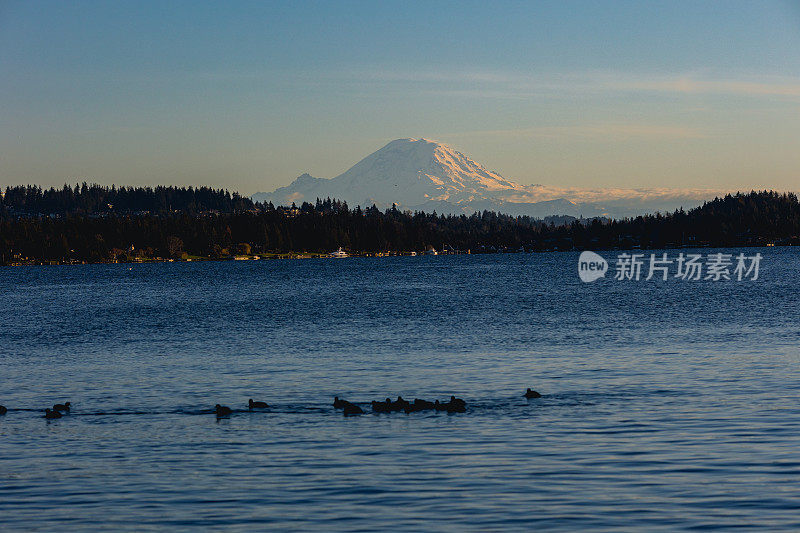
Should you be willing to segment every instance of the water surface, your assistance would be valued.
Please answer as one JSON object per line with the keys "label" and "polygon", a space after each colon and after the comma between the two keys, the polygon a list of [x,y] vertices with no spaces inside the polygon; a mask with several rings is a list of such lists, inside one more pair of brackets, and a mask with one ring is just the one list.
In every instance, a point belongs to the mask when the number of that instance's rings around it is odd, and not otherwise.
{"label": "water surface", "polygon": [[[788,531],[800,529],[800,323],[798,319],[800,250],[749,249],[764,254],[758,282],[657,281],[580,283],[576,274],[577,253],[560,253],[319,260],[0,268],[0,403],[11,409],[0,421],[0,530],[180,530],[189,529],[390,530],[649,530],[759,528]],[[431,399],[461,396],[470,406],[465,414],[422,413],[344,417],[330,406],[334,394],[359,402],[399,395]],[[40,417],[43,408],[66,399],[75,405],[71,415],[49,422]],[[218,402],[238,410],[229,418],[217,421],[210,410]],[[250,397],[272,404],[265,412],[246,412]],[[545,396],[529,402],[520,396],[530,386]]]}

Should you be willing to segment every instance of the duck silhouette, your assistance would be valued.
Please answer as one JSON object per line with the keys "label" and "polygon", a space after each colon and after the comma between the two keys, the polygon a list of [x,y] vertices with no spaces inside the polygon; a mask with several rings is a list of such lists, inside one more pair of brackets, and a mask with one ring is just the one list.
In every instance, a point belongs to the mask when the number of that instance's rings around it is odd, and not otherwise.
{"label": "duck silhouette", "polygon": [[462,399],[454,397],[456,396],[451,396],[450,403],[451,404],[462,407],[466,408],[466,402]]}
{"label": "duck silhouette", "polygon": [[401,410],[403,406],[398,406],[398,404],[387,397],[384,402],[376,402],[382,406],[385,406],[385,411],[381,412],[393,412]]}
{"label": "duck silhouette", "polygon": [[0,406],[0,415],[4,415],[6,414],[8,410],[5,406],[1,405]]}
{"label": "duck silhouette", "polygon": [[419,407],[412,403],[410,403],[402,410],[407,414],[411,414],[409,413],[421,411]]}
{"label": "duck silhouette", "polygon": [[[398,396],[397,400],[393,402],[390,402],[392,411],[402,411],[406,409],[410,405],[408,401],[402,398],[402,396]],[[387,397],[387,401],[389,400]]]}
{"label": "duck silhouette", "polygon": [[57,411],[61,412],[63,411],[68,412],[70,411],[71,403],[68,401],[63,404],[54,404],[53,407],[53,411]]}
{"label": "duck silhouette", "polygon": [[232,413],[232,409],[230,407],[219,405],[221,404],[216,404],[215,407],[215,413],[217,417],[221,417],[228,416]]}
{"label": "duck silhouette", "polygon": [[451,396],[451,400],[448,402],[441,402],[438,400],[435,401],[433,405],[433,409],[437,411],[452,413],[461,413],[466,411],[466,403],[464,400]]}
{"label": "duck silhouette", "polygon": [[421,409],[425,410],[429,410],[434,408],[434,402],[432,402],[422,399],[417,398],[413,401],[414,405],[418,405]]}
{"label": "duck silhouette", "polygon": [[343,410],[344,415],[348,416],[353,415],[357,415],[364,414],[363,409],[359,406],[349,402],[344,405]]}
{"label": "duck silhouette", "polygon": [[380,413],[387,413],[391,411],[391,402],[389,401],[384,402],[378,401],[371,401],[373,412]]}
{"label": "duck silhouette", "polygon": [[254,401],[253,399],[249,399],[248,406],[250,410],[255,409],[259,409],[268,408],[269,406],[266,402],[258,401]]}
{"label": "duck silhouette", "polygon": [[449,413],[460,413],[466,411],[466,402],[462,399],[451,396],[450,402],[444,404],[445,406],[445,410]]}
{"label": "duck silhouette", "polygon": [[63,416],[60,412],[51,410],[52,409],[47,408],[46,410],[45,408],[45,413],[44,418],[49,419],[57,419],[62,417]]}
{"label": "duck silhouette", "polygon": [[334,397],[333,407],[336,409],[340,409],[344,408],[347,403],[350,403],[345,400],[341,399],[337,396]]}
{"label": "duck silhouette", "polygon": [[406,405],[405,411],[407,414],[413,412],[419,412],[423,411],[432,410],[435,408],[435,403],[419,398],[415,398],[414,402],[407,406]]}
{"label": "duck silhouette", "polygon": [[524,395],[525,398],[529,399],[536,398],[540,398],[541,394],[535,391],[530,388],[527,388],[527,390]]}

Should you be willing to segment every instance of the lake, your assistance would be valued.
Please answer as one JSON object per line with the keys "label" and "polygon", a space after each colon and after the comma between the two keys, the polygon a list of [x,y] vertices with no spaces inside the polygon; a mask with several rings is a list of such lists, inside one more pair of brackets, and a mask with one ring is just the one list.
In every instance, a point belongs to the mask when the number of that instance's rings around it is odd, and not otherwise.
{"label": "lake", "polygon": [[[58,266],[0,268],[0,403],[10,409],[0,420],[0,530],[250,530],[261,529],[337,531],[592,530],[800,529],[800,250],[792,247],[720,251],[764,255],[756,281],[615,280],[612,273],[593,283],[582,283],[577,276],[578,253],[559,253]],[[345,417],[330,405],[335,395],[363,404],[387,397],[447,399],[452,393],[467,402],[467,413],[399,413]],[[70,399],[73,411],[59,420],[44,420],[42,409]],[[217,402],[235,409],[230,417],[217,420],[212,411]],[[269,402],[269,410],[248,412],[248,398]],[[540,400],[521,397],[528,386],[542,393]],[[617,252],[599,252],[610,261]]]}

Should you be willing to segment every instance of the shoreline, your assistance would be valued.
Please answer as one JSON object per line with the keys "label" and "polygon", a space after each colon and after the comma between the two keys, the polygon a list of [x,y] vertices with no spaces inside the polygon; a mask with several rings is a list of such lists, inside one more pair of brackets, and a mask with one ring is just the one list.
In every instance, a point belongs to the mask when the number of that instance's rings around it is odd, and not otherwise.
{"label": "shoreline", "polygon": [[[28,259],[4,263],[0,263],[0,267],[41,266],[65,266],[111,264],[183,263],[200,262],[262,261],[283,260],[326,259],[374,258],[397,257],[413,257],[455,255],[532,254],[549,253],[574,253],[587,251],[583,249],[574,248],[565,250],[553,249],[474,251],[444,251],[433,254],[421,252],[352,252],[345,256],[334,256],[330,253],[314,252],[299,252],[254,254],[247,256],[230,256],[217,258],[200,256],[191,256],[187,258],[145,258],[128,260],[102,261],[71,260],[63,261],[55,261]],[[791,243],[787,244],[768,243],[756,245],[715,246],[706,244],[694,246],[671,246],[652,248],[630,248],[626,247],[604,248],[598,248],[591,250],[600,252],[617,251],[643,252],[653,250],[686,250],[756,248],[791,248],[795,246]]]}

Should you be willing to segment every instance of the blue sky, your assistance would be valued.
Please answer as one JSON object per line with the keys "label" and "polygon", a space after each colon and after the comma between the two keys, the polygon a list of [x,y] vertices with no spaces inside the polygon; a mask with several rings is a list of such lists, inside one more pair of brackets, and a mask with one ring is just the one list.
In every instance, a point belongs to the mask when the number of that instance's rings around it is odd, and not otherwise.
{"label": "blue sky", "polygon": [[0,12],[0,184],[37,183],[50,186],[81,180],[122,184],[209,184],[251,193],[284,185],[303,172],[331,178],[391,140],[402,137],[427,137],[443,141],[518,182],[582,187],[771,188],[798,190],[800,171],[800,2],[302,2],[3,2]]}

